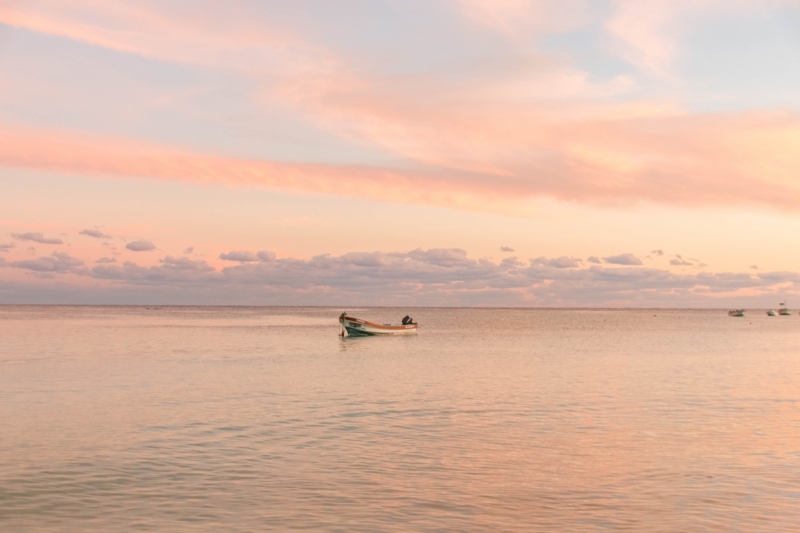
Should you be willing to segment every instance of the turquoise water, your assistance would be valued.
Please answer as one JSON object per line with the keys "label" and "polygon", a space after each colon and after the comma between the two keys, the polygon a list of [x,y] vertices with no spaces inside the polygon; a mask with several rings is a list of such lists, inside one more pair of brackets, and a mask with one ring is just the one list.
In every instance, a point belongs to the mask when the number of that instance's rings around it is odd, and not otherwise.
{"label": "turquoise water", "polygon": [[725,311],[652,310],[346,309],[351,315],[388,323],[409,314],[420,324],[419,336],[389,338],[340,338],[337,317],[345,309],[283,308],[0,306],[0,532],[96,531],[340,531],[344,532],[595,531],[677,532],[710,531],[797,531],[800,515],[800,317],[771,317],[751,311],[745,319],[729,318]]}

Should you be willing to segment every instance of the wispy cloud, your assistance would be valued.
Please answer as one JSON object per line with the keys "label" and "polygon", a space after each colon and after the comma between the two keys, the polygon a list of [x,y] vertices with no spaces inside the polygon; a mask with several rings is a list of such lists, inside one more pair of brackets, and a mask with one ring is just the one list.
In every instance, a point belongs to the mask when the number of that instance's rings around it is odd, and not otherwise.
{"label": "wispy cloud", "polygon": [[688,261],[684,260],[681,255],[676,255],[675,258],[670,260],[669,263],[674,266],[693,266],[693,263]]}
{"label": "wispy cloud", "polygon": [[[675,205],[762,205],[800,210],[800,191],[793,171],[800,166],[800,151],[797,146],[800,117],[794,110],[695,114],[680,99],[646,95],[630,74],[598,78],[580,69],[562,54],[502,49],[511,58],[500,66],[478,63],[457,78],[435,70],[403,75],[360,68],[358,59],[311,42],[310,34],[257,16],[255,4],[245,3],[234,11],[211,10],[201,13],[182,4],[77,1],[68,3],[49,0],[0,8],[0,22],[148,57],[247,72],[261,103],[292,110],[296,117],[347,141],[384,150],[392,167],[369,166],[356,158],[349,164],[319,164],[229,157],[107,135],[93,136],[73,131],[46,131],[7,126],[0,130],[0,165],[79,175],[132,176],[300,191],[512,214],[525,213],[531,198],[540,197],[608,205],[648,202]],[[623,55],[635,50],[634,63],[652,71],[666,71],[674,53],[672,24],[688,14],[757,10],[759,2],[620,0],[610,3],[610,17],[604,27],[623,44]],[[521,40],[530,34],[559,33],[587,23],[586,12],[595,9],[588,1],[445,0],[469,21]]]}
{"label": "wispy cloud", "polygon": [[125,53],[172,62],[221,68],[251,70],[254,64],[265,71],[270,68],[305,69],[316,62],[323,63],[328,56],[324,48],[315,46],[300,38],[289,29],[254,15],[258,6],[244,1],[234,10],[208,8],[199,11],[192,3],[174,2],[168,3],[143,0],[134,4],[120,0],[77,0],[66,4],[57,0],[42,0],[35,3],[24,3],[0,6],[0,22],[7,25],[59,36]]}
{"label": "wispy cloud", "polygon": [[590,3],[586,0],[566,0],[555,2],[544,0],[450,0],[464,17],[478,27],[484,27],[500,33],[516,41],[530,41],[537,37],[565,32],[579,27],[589,21],[589,13]]}
{"label": "wispy cloud", "polygon": [[[543,196],[597,203],[627,203],[644,200],[683,205],[722,204],[766,204],[788,209],[800,209],[800,189],[793,180],[791,170],[800,166],[800,150],[795,150],[793,132],[800,131],[800,117],[783,114],[748,119],[727,117],[681,118],[670,121],[631,121],[615,124],[584,123],[581,131],[575,131],[568,145],[585,148],[547,155],[511,165],[492,174],[434,167],[426,170],[392,169],[367,166],[284,163],[195,154],[168,147],[122,139],[97,138],[77,133],[0,129],[0,164],[71,174],[137,176],[237,186],[247,185],[282,190],[305,191],[404,203],[433,205],[509,213],[524,213],[527,199]],[[590,154],[624,153],[638,163],[627,170]],[[770,158],[773,174],[764,174],[758,162]],[[476,130],[484,131],[490,126],[474,124]],[[694,153],[701,144],[706,155]],[[592,139],[579,140],[594,131]]]}
{"label": "wispy cloud", "polygon": [[613,13],[606,23],[606,28],[611,36],[616,38],[617,49],[622,57],[649,74],[664,78],[675,77],[675,61],[682,51],[681,47],[683,35],[689,27],[703,17],[731,15],[744,15],[784,6],[798,6],[794,0],[651,0],[644,2],[637,0],[615,0],[612,4],[614,8]]}
{"label": "wispy cloud", "polygon": [[633,64],[647,72],[662,77],[673,75],[672,64],[678,48],[675,24],[683,16],[693,11],[698,12],[706,2],[702,1],[693,2],[660,0],[641,2],[633,0],[617,0],[614,4],[617,10],[607,24],[607,28],[611,34],[617,38],[621,55]]}
{"label": "wispy cloud", "polygon": [[4,244],[0,244],[0,252],[7,252],[14,248],[14,244],[12,243],[6,243]]}

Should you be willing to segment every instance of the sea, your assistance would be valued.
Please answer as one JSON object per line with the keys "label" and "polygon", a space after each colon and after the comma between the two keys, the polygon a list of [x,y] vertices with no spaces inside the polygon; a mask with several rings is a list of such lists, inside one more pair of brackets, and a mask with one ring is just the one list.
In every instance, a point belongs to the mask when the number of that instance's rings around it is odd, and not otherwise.
{"label": "sea", "polygon": [[[725,310],[238,307],[0,306],[0,532],[288,532],[796,532],[800,530],[800,315],[768,317],[763,309],[732,319]],[[378,322],[397,322],[408,313],[420,325],[418,335],[399,337],[340,337],[340,312]]]}

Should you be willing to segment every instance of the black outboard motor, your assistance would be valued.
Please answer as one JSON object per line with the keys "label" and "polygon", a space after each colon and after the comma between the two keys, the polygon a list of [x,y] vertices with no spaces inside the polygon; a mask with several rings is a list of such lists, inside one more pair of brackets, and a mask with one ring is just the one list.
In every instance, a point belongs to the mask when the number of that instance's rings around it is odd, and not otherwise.
{"label": "black outboard motor", "polygon": [[406,315],[402,320],[402,324],[404,325],[413,324],[413,320],[410,316]]}

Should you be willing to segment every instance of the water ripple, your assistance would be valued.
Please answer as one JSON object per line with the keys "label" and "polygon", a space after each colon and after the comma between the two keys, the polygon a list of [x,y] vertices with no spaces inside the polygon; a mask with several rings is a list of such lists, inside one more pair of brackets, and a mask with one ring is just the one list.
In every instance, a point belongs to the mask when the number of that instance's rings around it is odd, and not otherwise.
{"label": "water ripple", "polygon": [[[178,532],[307,530],[352,532],[589,531],[680,532],[732,531],[793,532],[800,521],[800,415],[795,408],[800,400],[800,323],[755,318],[747,327],[716,312],[660,311],[656,321],[645,311],[415,310],[413,314],[423,326],[417,339],[338,339],[335,311],[322,309],[216,308],[120,308],[0,307],[0,451],[0,530],[17,532],[126,531]],[[406,310],[364,310],[382,322],[404,315]]]}

